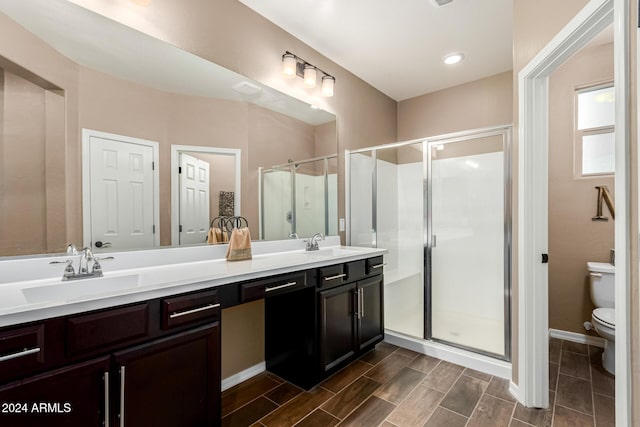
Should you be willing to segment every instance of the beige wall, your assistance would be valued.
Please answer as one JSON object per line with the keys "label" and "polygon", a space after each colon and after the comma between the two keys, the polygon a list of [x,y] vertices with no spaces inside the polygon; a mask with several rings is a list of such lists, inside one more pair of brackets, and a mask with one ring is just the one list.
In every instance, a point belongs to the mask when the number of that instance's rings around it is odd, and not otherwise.
{"label": "beige wall", "polygon": [[[614,187],[613,175],[587,178],[577,178],[574,169],[574,100],[576,88],[613,81],[613,43],[585,49],[574,56],[550,76],[549,85],[550,100],[549,108],[549,252],[551,259],[549,266],[549,327],[577,333],[597,335],[594,331],[586,332],[582,323],[591,319],[591,313],[594,307],[590,299],[588,272],[586,266],[587,261],[608,262],[610,248],[614,248],[614,221],[591,221],[596,211],[596,185],[607,185],[613,195]],[[611,217],[605,207],[604,214]]]}
{"label": "beige wall", "polygon": [[510,71],[496,75],[406,100],[398,102],[398,140],[402,141],[485,127],[512,124],[512,75]]}

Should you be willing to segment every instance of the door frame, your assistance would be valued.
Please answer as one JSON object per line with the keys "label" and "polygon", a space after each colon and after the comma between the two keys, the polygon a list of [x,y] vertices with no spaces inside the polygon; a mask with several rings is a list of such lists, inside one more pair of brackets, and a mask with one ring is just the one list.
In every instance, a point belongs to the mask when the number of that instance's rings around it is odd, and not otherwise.
{"label": "door frame", "polygon": [[[176,172],[179,165],[179,152],[192,153],[204,153],[231,156],[233,156],[235,161],[235,176],[234,215],[239,216],[241,211],[241,149],[224,148],[203,146],[179,145],[171,144],[171,149],[171,245],[179,245],[179,241],[180,237],[179,228],[180,223],[179,218],[179,178]],[[211,179],[211,169],[210,171],[210,181]]]}
{"label": "door frame", "polygon": [[115,140],[122,142],[146,146],[151,147],[153,154],[153,220],[155,225],[154,242],[154,248],[160,247],[160,229],[159,206],[159,143],[155,141],[89,129],[83,127],[82,132],[82,207],[83,229],[83,247],[91,247],[92,242],[91,203],[91,190],[90,186],[91,178],[90,168],[91,162],[91,146],[90,141],[92,137]]}
{"label": "door frame", "polygon": [[630,279],[630,250],[632,242],[629,217],[630,187],[629,146],[629,113],[627,108],[629,99],[629,31],[628,0],[591,0],[533,59],[518,75],[519,106],[518,209],[519,237],[517,257],[518,261],[519,329],[518,352],[519,356],[518,385],[511,383],[511,389],[526,407],[549,407],[548,307],[548,265],[541,263],[540,254],[548,252],[548,113],[549,102],[548,83],[550,74],[606,27],[614,22],[614,63],[616,143],[615,199],[617,217],[615,223],[616,277],[616,423],[621,426],[630,425],[631,380],[630,375],[630,296],[628,286]]}

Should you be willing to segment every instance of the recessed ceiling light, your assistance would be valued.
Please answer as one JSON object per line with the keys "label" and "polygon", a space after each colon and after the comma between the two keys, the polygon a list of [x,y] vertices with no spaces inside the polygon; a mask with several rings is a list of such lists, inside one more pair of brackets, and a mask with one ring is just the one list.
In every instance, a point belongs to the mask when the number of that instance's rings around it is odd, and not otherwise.
{"label": "recessed ceiling light", "polygon": [[445,64],[450,65],[452,65],[461,62],[464,57],[465,56],[461,53],[453,53],[446,55],[443,59]]}

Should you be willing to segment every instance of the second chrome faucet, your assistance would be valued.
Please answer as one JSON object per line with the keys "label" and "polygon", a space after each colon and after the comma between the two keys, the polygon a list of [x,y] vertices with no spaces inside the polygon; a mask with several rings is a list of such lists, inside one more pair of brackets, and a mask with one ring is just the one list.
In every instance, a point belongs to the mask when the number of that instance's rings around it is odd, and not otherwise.
{"label": "second chrome faucet", "polygon": [[319,250],[318,241],[326,239],[323,233],[315,233],[310,239],[306,240],[305,239],[306,245],[305,250],[308,251],[314,251]]}

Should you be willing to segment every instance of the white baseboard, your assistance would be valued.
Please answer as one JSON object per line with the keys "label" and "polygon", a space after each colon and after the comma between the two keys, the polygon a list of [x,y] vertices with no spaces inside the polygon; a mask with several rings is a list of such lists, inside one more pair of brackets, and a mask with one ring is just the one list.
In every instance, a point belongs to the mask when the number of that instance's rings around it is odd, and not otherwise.
{"label": "white baseboard", "polygon": [[566,331],[554,329],[549,329],[549,337],[560,339],[577,343],[586,344],[598,347],[605,348],[605,340],[601,337],[596,337],[573,332]]}
{"label": "white baseboard", "polygon": [[509,391],[514,398],[519,402],[522,402],[520,398],[520,395],[519,386],[512,381],[510,381],[509,387]]}
{"label": "white baseboard", "polygon": [[392,344],[434,357],[472,369],[487,373],[491,375],[510,380],[512,376],[511,367],[511,363],[442,344],[436,342],[419,339],[400,334],[396,332],[385,330],[385,341]]}
{"label": "white baseboard", "polygon": [[266,369],[266,365],[265,361],[255,365],[222,380],[221,385],[221,390],[224,391],[249,379],[265,371]]}

